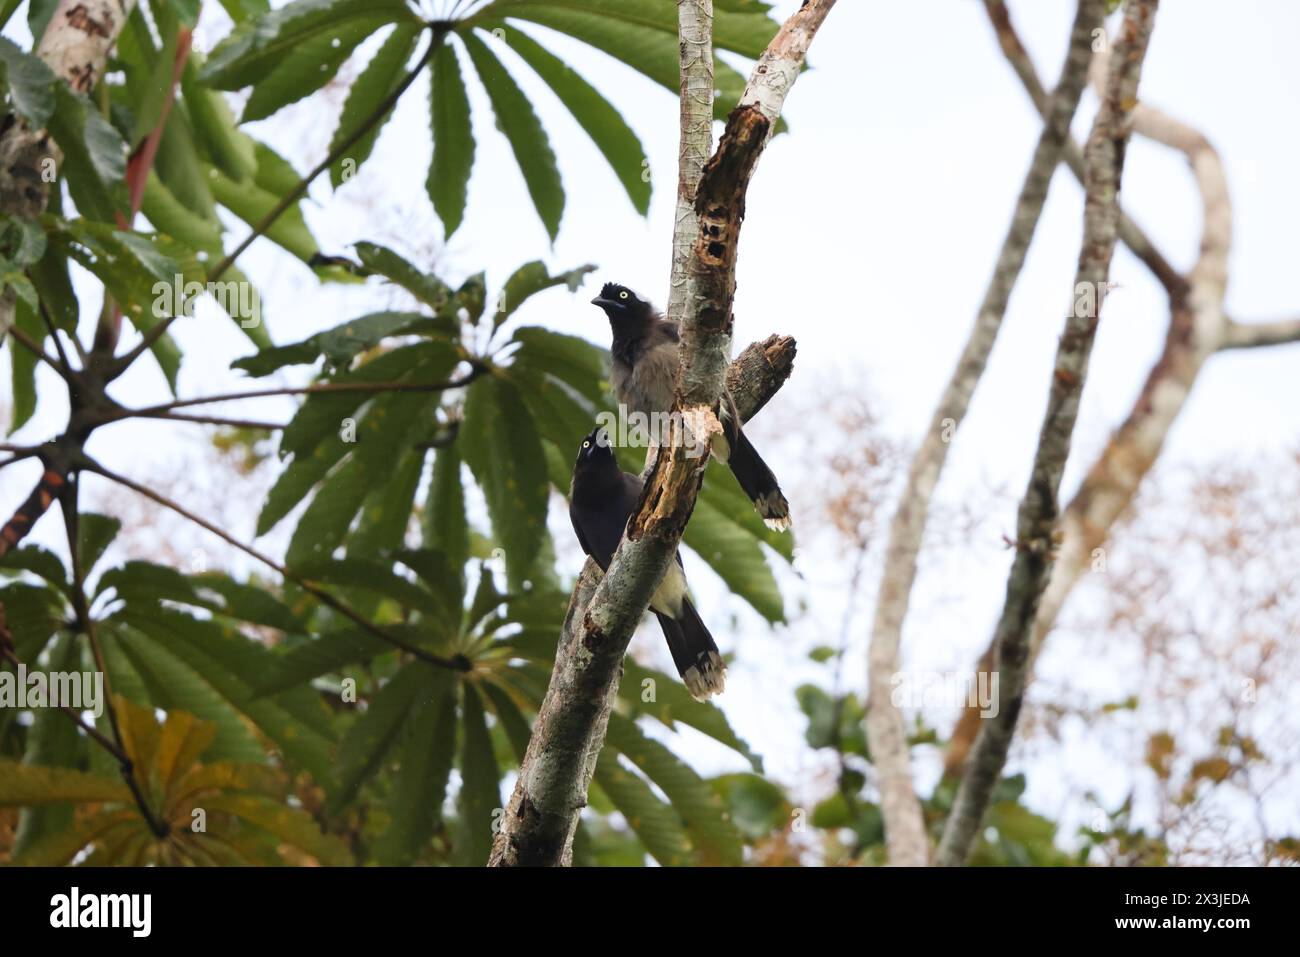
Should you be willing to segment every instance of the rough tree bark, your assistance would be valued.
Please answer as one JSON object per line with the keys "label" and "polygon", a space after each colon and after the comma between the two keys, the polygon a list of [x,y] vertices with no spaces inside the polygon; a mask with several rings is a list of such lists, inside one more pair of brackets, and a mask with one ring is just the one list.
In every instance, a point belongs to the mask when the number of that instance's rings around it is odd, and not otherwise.
{"label": "rough tree bark", "polygon": [[[1134,132],[1185,153],[1201,198],[1203,227],[1197,260],[1187,277],[1173,272],[1175,281],[1164,283],[1170,294],[1170,319],[1165,343],[1126,419],[1089,470],[1063,514],[1060,530],[1061,544],[1049,584],[1038,609],[1033,627],[1030,668],[1035,660],[1071,592],[1089,569],[1162,451],[1165,438],[1184,406],[1205,363],[1219,351],[1300,342],[1300,320],[1248,324],[1233,321],[1222,311],[1232,230],[1231,201],[1220,157],[1205,137],[1188,125],[1142,103],[1133,111]],[[961,775],[981,723],[977,709],[965,709],[953,732],[945,761],[946,775]],[[982,654],[977,670],[986,671],[994,666],[993,643]]]}
{"label": "rough tree bark", "polygon": [[640,502],[604,577],[595,585],[590,563],[576,584],[551,681],[539,712],[520,773],[488,861],[490,866],[555,865],[569,863],[572,839],[600,749],[627,644],[675,550],[693,508],[709,456],[689,457],[678,430],[689,427],[695,440],[707,443],[721,428],[716,416],[729,365],[736,254],[747,186],[787,94],[804,61],[810,42],[835,0],[809,0],[785,22],[754,69],[745,92],[699,182],[694,209],[695,222],[682,319],[682,345],[676,404],[681,419],[674,421],[668,444],[655,450]]}
{"label": "rough tree bark", "polygon": [[937,863],[958,866],[966,861],[1007,757],[1023,697],[1034,618],[1049,576],[1057,543],[1058,494],[1076,420],[1120,224],[1118,198],[1126,144],[1130,134],[1142,64],[1154,24],[1158,0],[1129,0],[1101,103],[1085,152],[1085,204],[1083,237],[1073,293],[1076,298],[1059,343],[1046,412],[1029,483],[1019,509],[1015,557],[1008,578],[1004,608],[995,633],[997,668],[1001,676],[998,714],[984,721],[938,848]]}
{"label": "rough tree bark", "polygon": [[913,781],[907,737],[901,712],[891,701],[892,677],[899,669],[899,647],[930,506],[954,433],[965,416],[998,335],[1013,288],[1022,269],[1087,78],[1094,29],[1104,21],[1104,0],[1080,0],[1070,35],[1068,51],[1055,92],[1045,104],[1046,118],[992,275],[967,342],[910,466],[906,482],[891,523],[885,561],[876,604],[869,650],[867,731],[880,794],[890,864],[920,867],[928,862],[929,846]]}
{"label": "rough tree bark", "polygon": [[685,310],[690,257],[698,229],[694,208],[697,187],[712,149],[714,71],[712,41],[713,0],[678,0],[680,76],[680,136],[678,166],[677,197],[672,245],[672,265],[667,316],[680,323]]}

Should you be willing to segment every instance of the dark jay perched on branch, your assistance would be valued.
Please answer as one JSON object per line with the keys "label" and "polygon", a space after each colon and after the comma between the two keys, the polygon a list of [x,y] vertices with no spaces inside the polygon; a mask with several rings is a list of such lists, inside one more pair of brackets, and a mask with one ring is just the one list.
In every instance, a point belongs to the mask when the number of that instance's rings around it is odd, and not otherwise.
{"label": "dark jay perched on branch", "polygon": [[[672,412],[674,405],[680,336],[677,323],[664,319],[653,306],[625,287],[607,282],[592,303],[606,312],[612,328],[613,386],[618,401],[629,412],[651,416]],[[721,408],[723,434],[714,440],[712,453],[727,464],[767,525],[779,531],[790,527],[789,506],[773,473],[742,431],[742,424],[731,395],[725,394]]]}
{"label": "dark jay perched on branch", "polygon": [[[570,494],[570,517],[582,549],[605,571],[608,567],[642,491],[642,480],[619,469],[604,429],[598,428],[585,437],[575,462]],[[690,693],[696,700],[703,701],[724,690],[726,669],[713,638],[688,597],[688,588],[679,553],[651,599],[650,608],[658,618],[677,669]]]}

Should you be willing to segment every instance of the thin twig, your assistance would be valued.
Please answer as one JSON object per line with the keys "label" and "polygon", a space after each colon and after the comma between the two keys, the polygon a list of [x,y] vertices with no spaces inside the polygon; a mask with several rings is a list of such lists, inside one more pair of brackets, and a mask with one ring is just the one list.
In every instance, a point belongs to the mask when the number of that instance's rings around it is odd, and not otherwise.
{"label": "thin twig", "polygon": [[425,662],[458,671],[468,670],[468,662],[439,656],[393,635],[318,586],[267,555],[237,539],[229,533],[169,498],[124,476],[114,473],[88,457],[84,456],[80,467],[119,484],[173,511],[271,568],[371,634]]}
{"label": "thin twig", "polygon": [[40,361],[44,362],[48,365],[66,381],[70,380],[70,370],[65,368],[55,359],[45,352],[43,348],[23,330],[16,325],[12,325],[9,330],[11,335]]}
{"label": "thin twig", "polygon": [[84,571],[80,557],[79,542],[78,483],[71,475],[60,497],[73,574],[72,604],[79,628],[88,638],[96,668],[103,678],[106,701],[105,706],[114,740],[117,745],[120,772],[151,832],[158,838],[166,837],[170,829],[168,824],[153,813],[134,774],[134,764],[127,752],[115,706],[109,672],[84,590]]}
{"label": "thin twig", "polygon": [[132,417],[153,417],[181,408],[213,403],[279,396],[327,393],[439,392],[460,388],[469,384],[485,372],[487,367],[476,362],[474,368],[462,377],[437,383],[393,382],[374,383],[362,382],[330,382],[298,387],[278,387],[239,393],[232,393],[181,400],[141,409],[123,409],[108,416],[105,421],[109,422]]}
{"label": "thin twig", "polygon": [[179,422],[183,422],[267,431],[274,431],[286,428],[286,424],[251,420],[237,419],[203,415],[190,415],[178,413],[164,413],[151,413],[142,417]]}

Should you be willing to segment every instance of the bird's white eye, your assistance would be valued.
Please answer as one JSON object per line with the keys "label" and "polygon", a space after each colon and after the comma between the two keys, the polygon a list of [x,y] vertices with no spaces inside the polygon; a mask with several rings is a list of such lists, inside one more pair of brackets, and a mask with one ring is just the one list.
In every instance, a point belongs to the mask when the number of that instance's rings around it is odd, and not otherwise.
{"label": "bird's white eye", "polygon": [[619,299],[625,300],[629,298],[629,292],[625,290],[619,293]]}
{"label": "bird's white eye", "polygon": [[584,440],[583,447],[585,449],[590,448],[592,442]]}

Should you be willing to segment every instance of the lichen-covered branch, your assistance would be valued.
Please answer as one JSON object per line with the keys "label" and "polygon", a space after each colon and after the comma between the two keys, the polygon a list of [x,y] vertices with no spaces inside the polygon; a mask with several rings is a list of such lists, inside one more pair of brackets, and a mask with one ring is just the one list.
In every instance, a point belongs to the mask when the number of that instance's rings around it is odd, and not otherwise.
{"label": "lichen-covered branch", "polygon": [[[551,681],[539,712],[520,773],[488,861],[490,866],[558,865],[568,863],[572,839],[604,736],[608,715],[629,640],[675,552],[697,497],[709,456],[688,456],[688,445],[676,431],[689,426],[697,443],[722,430],[715,413],[728,380],[737,245],[749,181],[788,91],[803,64],[808,45],[835,0],[808,0],[780,29],[759,62],[715,152],[703,171],[695,197],[696,228],[691,247],[681,324],[682,342],[674,421],[668,443],[655,450],[641,499],[605,575],[593,589],[590,563],[575,588]],[[743,401],[740,394],[733,395],[740,416],[747,419],[774,389],[757,401]],[[683,69],[690,48],[683,43]]]}
{"label": "lichen-covered branch", "polygon": [[891,703],[892,677],[899,669],[899,648],[932,497],[948,454],[952,433],[963,420],[997,338],[1011,294],[1026,257],[1087,78],[1093,31],[1103,22],[1104,0],[1080,0],[1070,35],[1068,52],[1056,89],[1046,104],[1047,115],[988,286],[966,345],[932,417],[931,424],[912,459],[905,486],[891,522],[883,573],[877,598],[869,650],[869,699],[866,723],[881,800],[890,863],[903,866],[922,866],[928,862],[929,846],[913,782],[905,727],[900,710]]}
{"label": "lichen-covered branch", "polygon": [[680,322],[685,309],[688,270],[691,250],[697,230],[694,208],[696,192],[705,165],[712,150],[712,132],[714,93],[714,70],[712,40],[713,0],[678,0],[680,96],[678,178],[672,249],[672,266],[667,314],[670,319]]}
{"label": "lichen-covered branch", "polygon": [[1057,540],[1059,486],[1068,455],[1101,309],[1101,292],[1105,289],[1119,229],[1120,213],[1118,198],[1125,151],[1131,128],[1141,70],[1154,22],[1158,0],[1129,0],[1100,106],[1085,152],[1085,202],[1083,239],[1073,288],[1075,299],[1058,346],[1045,415],[1029,482],[1018,512],[1016,552],[1008,578],[1004,608],[995,632],[997,669],[1000,675],[1000,697],[998,713],[983,722],[938,850],[937,859],[940,865],[961,865],[966,861],[1005,763],[1021,705],[1029,663],[1031,635],[1037,609],[1050,573]]}

